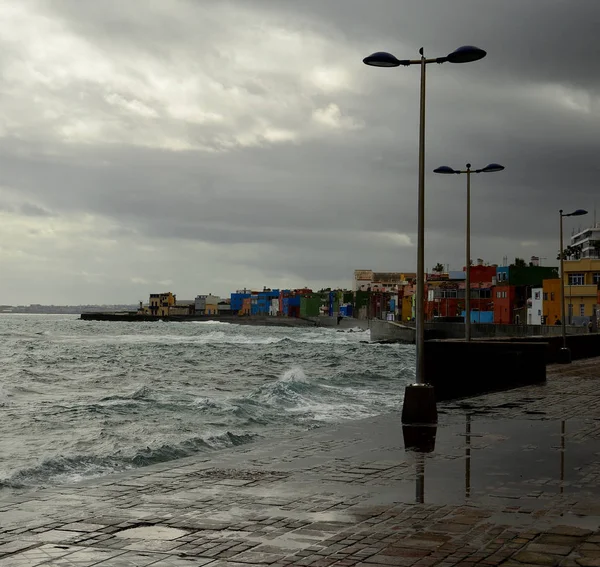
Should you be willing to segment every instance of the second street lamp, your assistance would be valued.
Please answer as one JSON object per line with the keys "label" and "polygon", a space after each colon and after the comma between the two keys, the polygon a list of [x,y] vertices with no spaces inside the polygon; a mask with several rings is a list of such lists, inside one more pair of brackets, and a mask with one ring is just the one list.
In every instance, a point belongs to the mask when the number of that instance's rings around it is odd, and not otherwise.
{"label": "second street lamp", "polygon": [[567,346],[566,337],[565,300],[564,293],[564,288],[565,284],[564,279],[564,260],[563,237],[563,217],[581,216],[586,215],[587,211],[582,209],[578,209],[570,213],[563,213],[562,208],[559,212],[560,218],[560,234],[559,243],[560,247],[559,251],[560,265],[560,278],[561,284],[560,288],[561,302],[561,313],[562,335],[562,347],[559,351],[559,362],[567,364],[571,362],[571,355],[570,350]]}
{"label": "second street lamp", "polygon": [[[376,52],[362,60],[366,65],[380,67],[391,67],[419,65],[421,70],[420,95],[419,148],[419,178],[417,228],[417,279],[416,302],[416,384],[407,386],[405,393],[402,415],[402,423],[437,422],[437,414],[433,389],[431,387],[425,388],[424,375],[424,342],[425,333],[424,324],[425,320],[424,315],[425,267],[424,258],[424,203],[425,115],[426,65],[432,63],[464,63],[476,61],[486,56],[486,51],[473,46],[462,46],[446,56],[428,59],[424,55],[422,47],[419,51],[421,59],[409,60],[400,60],[390,53],[384,52]],[[409,401],[410,396],[414,397],[414,401]],[[427,406],[428,410],[421,410]]]}
{"label": "second street lamp", "polygon": [[470,208],[470,181],[472,173],[492,172],[496,172],[504,170],[504,166],[496,163],[492,163],[481,169],[471,170],[471,163],[466,163],[466,170],[455,170],[448,166],[441,166],[434,170],[435,173],[442,174],[461,174],[463,173],[467,175],[467,200],[466,223],[466,253],[465,276],[465,341],[471,341],[471,335],[470,300],[470,266],[471,262],[470,243],[470,219],[471,215]]}

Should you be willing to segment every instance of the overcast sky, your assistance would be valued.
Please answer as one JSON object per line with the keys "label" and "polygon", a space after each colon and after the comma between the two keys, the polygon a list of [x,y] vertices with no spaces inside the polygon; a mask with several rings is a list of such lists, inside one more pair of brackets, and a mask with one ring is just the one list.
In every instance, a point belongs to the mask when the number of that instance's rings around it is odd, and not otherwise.
{"label": "overcast sky", "polygon": [[547,265],[556,263],[559,209],[587,208],[590,216],[565,222],[565,233],[592,223],[600,169],[600,5],[596,0],[267,0],[0,0],[0,304],[133,303],[155,292],[171,290],[184,300],[201,293],[228,294],[239,287],[351,287],[353,270],[415,271],[416,235],[419,71],[417,67],[386,69],[364,66],[362,58],[381,49],[403,58],[417,58],[421,45],[428,57],[443,56],[462,44],[483,47],[489,56],[472,64],[429,65],[427,78],[426,263],[429,269],[439,262],[461,270],[464,263],[466,177],[434,175],[431,170],[440,165],[482,167],[492,161],[505,165],[503,172],[472,177],[472,256],[493,263],[539,255]]}

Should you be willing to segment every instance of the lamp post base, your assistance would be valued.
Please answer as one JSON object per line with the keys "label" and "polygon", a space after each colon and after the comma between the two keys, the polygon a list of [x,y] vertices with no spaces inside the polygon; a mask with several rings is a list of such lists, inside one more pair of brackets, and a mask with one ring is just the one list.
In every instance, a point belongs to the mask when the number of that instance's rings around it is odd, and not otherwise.
{"label": "lamp post base", "polygon": [[435,451],[435,445],[437,429],[437,424],[432,424],[430,425],[402,425],[404,443],[406,451],[429,453]]}
{"label": "lamp post base", "polygon": [[571,352],[569,348],[567,347],[561,347],[558,352],[557,361],[557,363],[563,364],[567,364],[571,363],[572,359],[571,358]]}
{"label": "lamp post base", "polygon": [[404,402],[402,410],[402,423],[407,425],[424,424],[436,424],[438,419],[434,388],[431,384],[412,384],[405,387],[405,391]]}

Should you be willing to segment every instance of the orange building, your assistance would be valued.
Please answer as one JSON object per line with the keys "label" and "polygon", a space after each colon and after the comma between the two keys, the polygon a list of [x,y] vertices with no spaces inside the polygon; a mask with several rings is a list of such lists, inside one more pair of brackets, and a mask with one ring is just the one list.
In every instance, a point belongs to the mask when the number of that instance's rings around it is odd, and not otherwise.
{"label": "orange building", "polygon": [[543,280],[543,300],[542,304],[543,314],[543,324],[550,325],[554,325],[557,320],[561,320],[560,287],[561,278],[555,278]]}
{"label": "orange building", "polygon": [[241,309],[238,311],[238,315],[241,316],[247,316],[251,315],[252,296],[247,298],[243,298],[242,303]]}

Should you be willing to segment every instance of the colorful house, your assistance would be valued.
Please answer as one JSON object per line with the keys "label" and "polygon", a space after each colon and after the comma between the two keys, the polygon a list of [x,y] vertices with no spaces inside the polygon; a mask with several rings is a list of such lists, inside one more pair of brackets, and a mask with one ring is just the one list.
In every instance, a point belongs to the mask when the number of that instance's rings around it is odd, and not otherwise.
{"label": "colorful house", "polygon": [[542,324],[551,325],[557,324],[557,321],[561,321],[562,316],[560,302],[560,278],[549,279],[543,280],[543,298],[542,307],[543,315]]}
{"label": "colorful house", "polygon": [[595,317],[598,303],[598,290],[600,286],[600,258],[595,258],[586,257],[575,260],[564,260],[564,277],[565,309],[568,324],[582,324],[586,318]]}
{"label": "colorful house", "polygon": [[169,316],[171,307],[175,306],[176,302],[176,296],[170,292],[166,292],[162,293],[150,293],[148,310],[151,315],[159,317]]}
{"label": "colorful house", "polygon": [[533,288],[543,288],[543,280],[556,278],[558,274],[558,267],[533,265],[518,266],[514,265],[497,267],[496,281],[492,292],[494,304],[494,322],[502,324],[527,324],[527,311]]}

